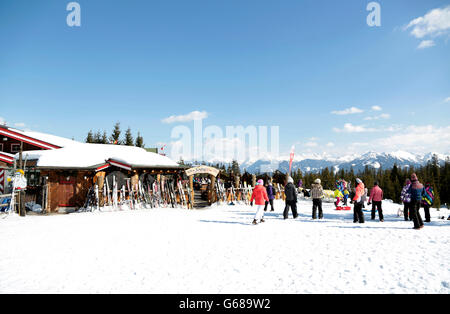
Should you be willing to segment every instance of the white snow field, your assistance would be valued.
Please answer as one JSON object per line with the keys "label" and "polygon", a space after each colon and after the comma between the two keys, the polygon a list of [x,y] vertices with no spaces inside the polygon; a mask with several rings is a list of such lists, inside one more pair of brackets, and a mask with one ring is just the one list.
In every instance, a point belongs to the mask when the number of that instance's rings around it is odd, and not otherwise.
{"label": "white snow field", "polygon": [[370,214],[366,212],[367,223],[361,225],[353,223],[352,212],[336,212],[331,204],[325,204],[325,219],[312,221],[311,216],[311,202],[303,200],[299,202],[300,218],[283,221],[283,203],[277,200],[275,213],[267,213],[265,224],[252,226],[254,207],[242,205],[230,206],[214,206],[206,210],[190,211],[183,209],[149,209],[46,216],[8,217],[0,220],[0,293],[252,293],[433,293],[448,294],[450,290],[450,221],[438,219],[438,215],[448,217],[448,211],[433,211],[433,221],[420,231],[412,230],[413,224],[396,216],[400,205],[384,202],[385,222],[370,221]]}

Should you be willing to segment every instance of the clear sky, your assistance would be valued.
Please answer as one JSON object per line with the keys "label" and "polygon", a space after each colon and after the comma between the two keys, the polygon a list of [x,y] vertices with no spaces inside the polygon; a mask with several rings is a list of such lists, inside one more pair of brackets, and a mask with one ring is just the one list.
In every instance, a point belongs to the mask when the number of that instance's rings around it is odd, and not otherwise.
{"label": "clear sky", "polygon": [[115,122],[120,121],[124,130],[129,126],[135,134],[140,130],[148,147],[170,142],[171,129],[178,124],[161,122],[169,116],[186,115],[195,110],[208,113],[203,125],[257,125],[280,125],[280,152],[287,152],[294,143],[298,152],[328,153],[338,155],[350,152],[405,150],[412,152],[436,151],[442,153],[450,153],[450,1],[436,0],[381,0],[381,27],[369,27],[366,21],[368,0],[196,0],[126,1],[78,0],[81,7],[81,27],[69,27],[66,22],[68,1],[0,0],[0,120],[17,127],[83,140],[90,129],[111,132]]}

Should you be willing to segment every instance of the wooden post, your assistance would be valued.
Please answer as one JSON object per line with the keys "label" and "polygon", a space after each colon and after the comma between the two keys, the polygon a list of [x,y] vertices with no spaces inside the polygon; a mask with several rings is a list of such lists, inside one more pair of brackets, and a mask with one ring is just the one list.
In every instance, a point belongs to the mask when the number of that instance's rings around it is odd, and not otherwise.
{"label": "wooden post", "polygon": [[217,198],[215,190],[216,177],[212,175],[211,176],[211,188],[210,186],[211,194],[211,204],[216,202],[217,200]]}
{"label": "wooden post", "polygon": [[237,174],[235,177],[234,187],[235,185],[235,200],[236,202],[239,198],[239,194],[240,182],[240,178]]}
{"label": "wooden post", "polygon": [[105,205],[104,199],[105,195],[103,195],[103,191],[105,176],[106,173],[102,171],[103,172],[97,172],[95,176],[95,181],[98,186],[99,194],[99,206],[102,207]]}
{"label": "wooden post", "polygon": [[235,183],[234,181],[235,189],[238,189],[239,188],[240,178],[237,174],[235,177]]}
{"label": "wooden post", "polygon": [[252,174],[252,186],[255,187],[256,185],[256,175]]}
{"label": "wooden post", "polygon": [[42,200],[41,205],[43,213],[47,213],[47,200],[48,188],[48,184],[46,176],[47,174],[40,173],[43,175],[42,182],[43,183],[42,188]]}
{"label": "wooden post", "polygon": [[[18,212],[20,216],[24,217],[26,216],[25,201],[25,191],[21,190],[19,193],[18,208]],[[19,160],[19,169],[22,169],[24,172],[25,174],[25,169],[23,169],[23,160],[22,156],[23,150],[23,143],[22,141],[20,145]]]}
{"label": "wooden post", "polygon": [[195,205],[195,200],[194,195],[195,197],[194,188],[193,182],[194,176],[192,175],[190,176],[189,177],[189,184],[191,193],[192,207],[191,209],[193,209]]}
{"label": "wooden post", "polygon": [[19,214],[21,217],[25,217],[26,216],[25,201],[25,191],[21,190],[19,194],[20,195],[19,210]]}
{"label": "wooden post", "polygon": [[133,195],[133,197],[137,197],[139,195],[138,191],[139,175],[136,170],[132,175],[130,182],[133,192],[134,190],[135,195]]}

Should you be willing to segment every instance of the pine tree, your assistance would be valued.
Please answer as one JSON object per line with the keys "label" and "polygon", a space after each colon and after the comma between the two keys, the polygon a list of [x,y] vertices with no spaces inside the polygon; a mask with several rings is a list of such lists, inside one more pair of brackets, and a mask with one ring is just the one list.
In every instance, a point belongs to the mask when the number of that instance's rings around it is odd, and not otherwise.
{"label": "pine tree", "polygon": [[135,146],[138,147],[144,148],[145,146],[143,138],[140,134],[140,132],[138,132],[138,134],[136,138]]}
{"label": "pine tree", "polygon": [[126,130],[124,144],[127,146],[134,146],[134,142],[133,137],[131,131],[131,129],[129,128]]}
{"label": "pine tree", "polygon": [[99,144],[101,144],[102,140],[102,135],[100,131],[97,131],[94,136],[94,143]]}
{"label": "pine tree", "polygon": [[88,134],[85,141],[87,143],[94,143],[94,137],[93,132],[91,129],[88,133]]}
{"label": "pine tree", "polygon": [[233,160],[231,166],[231,170],[234,175],[240,175],[240,170],[239,163],[235,160]]}
{"label": "pine tree", "polygon": [[111,144],[120,144],[120,134],[121,136],[120,124],[121,123],[117,122],[114,127],[113,131],[109,139]]}
{"label": "pine tree", "polygon": [[103,134],[101,142],[103,144],[108,144],[108,140],[106,131],[104,131]]}

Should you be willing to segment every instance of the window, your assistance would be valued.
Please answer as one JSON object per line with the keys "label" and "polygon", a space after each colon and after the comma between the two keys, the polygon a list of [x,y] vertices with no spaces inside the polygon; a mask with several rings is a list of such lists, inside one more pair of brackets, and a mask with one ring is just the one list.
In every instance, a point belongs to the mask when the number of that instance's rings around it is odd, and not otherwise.
{"label": "window", "polygon": [[16,153],[20,151],[20,144],[11,144],[11,151],[12,153]]}
{"label": "window", "polygon": [[0,143],[0,151],[3,151],[3,143]]}

